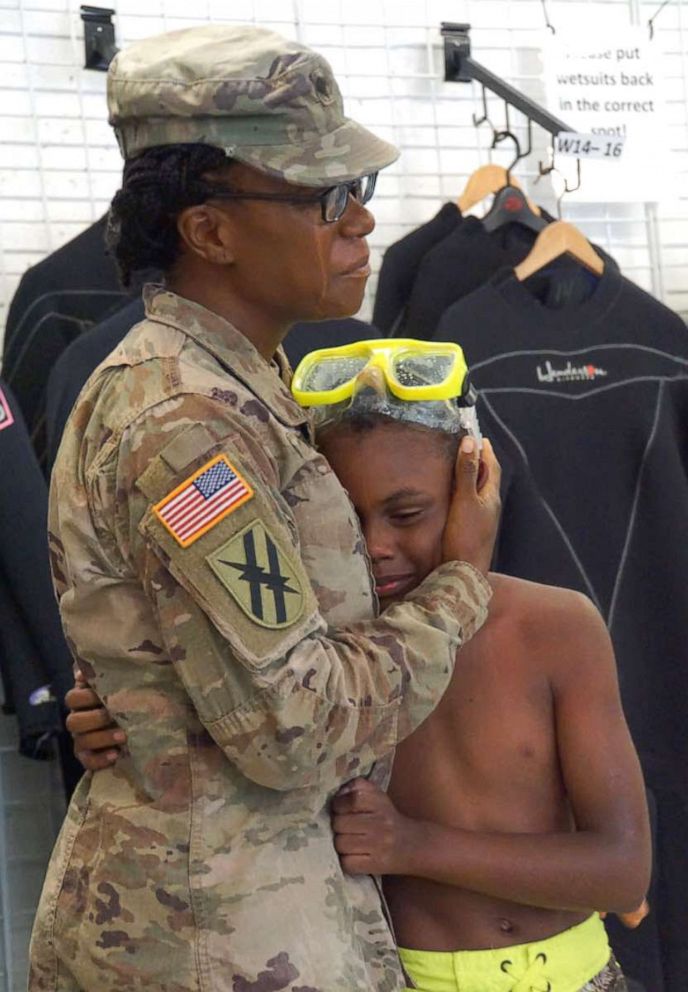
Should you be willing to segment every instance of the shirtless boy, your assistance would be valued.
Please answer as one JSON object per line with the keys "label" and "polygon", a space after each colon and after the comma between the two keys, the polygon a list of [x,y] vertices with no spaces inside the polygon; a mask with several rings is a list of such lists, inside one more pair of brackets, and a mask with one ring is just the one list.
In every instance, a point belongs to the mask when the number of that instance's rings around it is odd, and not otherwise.
{"label": "shirtless boy", "polygon": [[[487,623],[460,654],[450,686],[432,716],[397,748],[388,794],[361,778],[344,787],[332,802],[335,844],[346,872],[382,875],[402,960],[415,988],[432,992],[622,992],[626,986],[596,911],[631,912],[642,900],[649,882],[650,846],[642,776],[621,708],[612,649],[603,621],[591,603],[579,594],[491,573],[494,594]],[[381,415],[354,390],[351,403],[337,403],[332,418],[321,408],[319,444],[350,496],[362,522],[382,610],[414,588],[438,564],[461,431],[446,432],[432,402],[382,404],[393,416]],[[118,741],[111,730],[77,736],[77,748],[108,748]],[[89,768],[115,759],[116,750],[87,754]],[[95,727],[85,712],[71,716],[74,733]],[[72,694],[72,705],[94,705],[96,699],[83,690]],[[366,383],[383,395],[386,387],[379,372]],[[366,385],[365,369],[356,379]]]}
{"label": "shirtless boy", "polygon": [[[397,747],[388,794],[361,778],[343,788],[333,802],[335,844],[346,872],[381,875],[403,963],[416,988],[433,992],[593,992],[625,989],[625,980],[611,954],[597,910],[628,913],[641,903],[649,882],[650,846],[642,776],[621,708],[613,653],[604,623],[593,605],[581,594],[492,573],[493,596],[488,623],[460,653],[447,693],[425,723]],[[320,446],[348,492],[362,523],[382,609],[417,585],[435,565],[452,485],[453,459],[446,435],[410,424],[352,415],[321,435]]]}

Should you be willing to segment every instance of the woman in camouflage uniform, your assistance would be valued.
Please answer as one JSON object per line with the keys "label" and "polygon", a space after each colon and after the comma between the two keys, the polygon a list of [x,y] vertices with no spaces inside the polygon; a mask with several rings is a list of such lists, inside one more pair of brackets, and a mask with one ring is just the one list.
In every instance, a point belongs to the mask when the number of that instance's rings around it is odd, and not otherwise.
{"label": "woman in camouflage uniform", "polygon": [[294,321],[350,315],[359,308],[369,270],[366,240],[374,221],[365,207],[378,170],[395,160],[396,150],[344,116],[340,94],[327,63],[310,49],[254,27],[206,26],[143,41],[116,55],[107,80],[110,114],[125,160],[124,185],[113,201],[110,238],[125,281],[143,269],[163,269],[164,285],[145,287],[146,317],[89,379],[67,425],[53,475],[50,517],[52,566],[65,632],[82,671],[128,736],[128,750],[118,762],[79,783],[51,862],[33,932],[30,989],[246,992],[394,992],[404,983],[373,879],[344,877],[333,847],[327,805],[336,788],[357,774],[384,782],[395,743],[420,723],[439,699],[452,672],[456,650],[483,622],[490,593],[486,578],[498,515],[498,471],[491,486],[476,495],[477,452],[461,457],[457,491],[436,570],[402,603],[378,616],[367,555],[352,506],[325,460],[314,450],[308,417],[288,393],[289,372],[279,344]]}

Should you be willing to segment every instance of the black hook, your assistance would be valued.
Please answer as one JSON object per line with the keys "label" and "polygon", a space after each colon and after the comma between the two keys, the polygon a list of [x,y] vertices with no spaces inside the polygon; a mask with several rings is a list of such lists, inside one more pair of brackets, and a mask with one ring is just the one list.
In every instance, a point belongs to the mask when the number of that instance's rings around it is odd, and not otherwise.
{"label": "black hook", "polygon": [[564,175],[564,190],[559,199],[560,203],[565,194],[577,191],[581,186],[581,160],[579,157],[576,161],[577,174],[576,177],[576,186],[568,186],[568,180]]}
{"label": "black hook", "polygon": [[568,178],[564,174],[556,165],[555,160],[555,146],[553,141],[552,148],[552,159],[550,165],[544,166],[542,162],[538,163],[539,178],[549,175],[553,172],[557,172],[564,182],[564,187],[557,199],[557,213],[558,219],[562,219],[561,204],[565,195],[575,192],[580,188],[582,183],[581,172],[581,162],[580,158],[576,158],[576,185],[569,186]]}
{"label": "black hook", "polygon": [[550,30],[553,35],[556,35],[556,29],[552,24],[549,19],[546,3],[546,0],[541,0],[545,22],[546,28]]}
{"label": "black hook", "polygon": [[474,127],[478,127],[486,122],[489,124],[493,131],[495,130],[489,118],[487,106],[486,89],[484,83],[481,87],[482,91],[483,116],[479,117],[474,113],[472,115],[472,119]]}
{"label": "black hook", "polygon": [[552,139],[551,150],[551,160],[550,164],[546,165],[540,160],[538,162],[538,178],[545,177],[553,171],[557,171],[555,164],[555,144],[557,135],[555,134]]}
{"label": "black hook", "polygon": [[654,36],[654,22],[660,14],[670,1],[671,0],[664,0],[654,14],[648,21],[649,35],[650,40],[653,40]]}
{"label": "black hook", "polygon": [[507,183],[510,183],[511,173],[514,168],[519,161],[527,157],[532,151],[532,120],[528,117],[528,148],[523,152],[521,144],[516,134],[511,130],[509,114],[509,105],[505,100],[505,127],[500,131],[495,131],[493,135],[493,139],[491,147],[494,148],[504,140],[509,139],[513,142],[515,151],[515,156],[511,163],[506,167]]}
{"label": "black hook", "polygon": [[494,148],[504,140],[509,139],[513,141],[516,154],[512,162],[506,167],[507,179],[508,184],[510,181],[510,176],[511,172],[517,163],[524,157],[521,151],[520,143],[516,135],[509,130],[502,130],[494,134],[492,145],[491,147]]}
{"label": "black hook", "polygon": [[528,142],[528,146],[526,150],[522,153],[521,157],[524,158],[528,157],[532,151],[532,119],[527,117]]}

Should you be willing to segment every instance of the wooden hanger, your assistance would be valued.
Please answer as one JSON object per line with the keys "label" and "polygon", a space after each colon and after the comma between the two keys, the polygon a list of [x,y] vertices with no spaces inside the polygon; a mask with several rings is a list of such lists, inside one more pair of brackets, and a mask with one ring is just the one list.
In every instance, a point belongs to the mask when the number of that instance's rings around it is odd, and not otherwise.
{"label": "wooden hanger", "polygon": [[567,253],[596,275],[601,276],[604,270],[604,263],[600,256],[595,252],[590,243],[574,225],[565,221],[556,221],[550,224],[539,233],[529,254],[514,270],[518,280],[522,282],[557,258]]}
{"label": "wooden hanger", "polygon": [[[522,191],[521,187],[517,179],[510,175],[504,167],[490,163],[480,167],[471,174],[463,191],[457,201],[457,205],[463,215],[489,195],[497,193],[506,186],[510,185]],[[533,213],[539,216],[540,210],[532,201],[528,200],[528,204]]]}

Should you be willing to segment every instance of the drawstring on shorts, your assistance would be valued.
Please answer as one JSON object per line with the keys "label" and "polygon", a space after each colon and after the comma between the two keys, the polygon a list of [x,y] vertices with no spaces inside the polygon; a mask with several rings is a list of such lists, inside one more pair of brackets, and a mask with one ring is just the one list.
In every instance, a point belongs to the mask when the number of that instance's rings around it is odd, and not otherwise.
{"label": "drawstring on shorts", "polygon": [[513,964],[511,960],[505,959],[500,964],[500,969],[511,978],[515,979],[515,983],[508,992],[551,992],[551,983],[542,972],[548,960],[546,954],[539,952],[533,961],[524,973],[517,977],[513,972]]}

